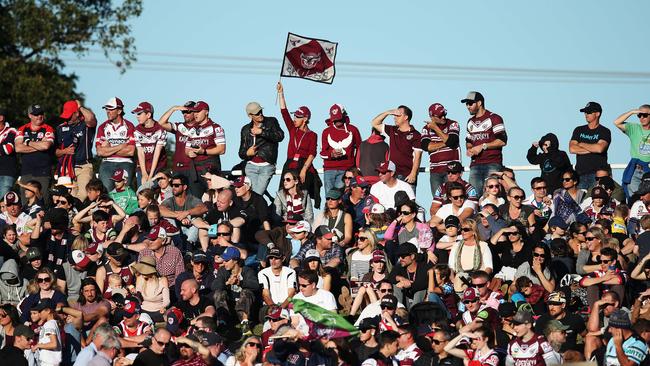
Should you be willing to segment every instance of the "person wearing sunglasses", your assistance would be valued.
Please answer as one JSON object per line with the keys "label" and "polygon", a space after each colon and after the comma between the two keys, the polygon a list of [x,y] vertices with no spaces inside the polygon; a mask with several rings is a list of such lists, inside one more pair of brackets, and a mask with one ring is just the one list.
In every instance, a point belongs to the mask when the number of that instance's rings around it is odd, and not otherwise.
{"label": "person wearing sunglasses", "polygon": [[145,350],[139,353],[133,362],[133,365],[144,365],[148,366],[161,365],[170,365],[166,351],[171,341],[171,333],[163,327],[159,327],[155,332],[151,339],[151,345]]}
{"label": "person wearing sunglasses", "polygon": [[584,118],[587,123],[576,127],[573,131],[569,146],[569,152],[576,155],[576,161],[575,168],[580,177],[580,181],[576,182],[579,189],[587,189],[592,187],[595,183],[595,172],[599,168],[608,166],[608,149],[611,142],[611,131],[600,123],[600,119],[602,112],[602,108],[599,103],[591,101],[587,103],[585,107],[579,110],[584,114]]}
{"label": "person wearing sunglasses", "polygon": [[465,219],[461,224],[461,235],[462,239],[457,243],[453,245],[449,255],[449,265],[455,274],[455,278],[454,285],[456,292],[461,292],[463,288],[463,283],[461,278],[468,278],[470,272],[481,270],[491,274],[493,270],[493,265],[492,254],[486,242],[482,240],[479,234],[476,221],[472,219]]}
{"label": "person wearing sunglasses", "polygon": [[552,292],[555,288],[555,281],[554,274],[550,268],[551,262],[551,256],[549,246],[543,243],[538,242],[532,246],[532,255],[524,262],[518,266],[514,276],[516,278],[523,276],[527,276],[535,284],[542,285],[547,292]]}
{"label": "person wearing sunglasses", "polygon": [[298,174],[293,170],[289,170],[282,175],[282,188],[278,191],[274,201],[274,205],[276,214],[284,219],[286,219],[289,214],[301,215],[305,220],[311,223],[313,222],[314,214],[313,212],[312,201],[307,191],[303,189],[302,183],[300,182]]}
{"label": "person wearing sunglasses", "polygon": [[433,273],[431,266],[428,262],[420,262],[417,260],[418,252],[418,248],[413,244],[409,242],[405,242],[398,245],[395,255],[399,258],[398,264],[395,265],[388,278],[394,285],[395,296],[409,308],[425,300],[429,285],[433,280]]}
{"label": "person wearing sunglasses", "polygon": [[470,176],[469,181],[476,189],[479,193],[483,191],[483,183],[488,176],[495,172],[501,171],[503,159],[502,150],[507,143],[507,136],[505,127],[502,117],[486,109],[483,95],[477,91],[472,91],[467,94],[466,98],[462,99],[461,103],[465,104],[468,111],[471,116],[467,122],[466,155],[471,158],[472,162],[470,166]]}
{"label": "person wearing sunglasses", "polygon": [[416,366],[428,366],[432,365],[449,366],[463,366],[464,364],[462,359],[448,353],[444,348],[452,338],[449,330],[442,328],[433,331],[425,336],[430,342],[432,352],[425,352],[415,363]]}
{"label": "person wearing sunglasses", "polygon": [[225,364],[229,366],[257,366],[262,364],[262,358],[263,354],[262,349],[262,344],[260,338],[256,336],[252,336],[245,339],[234,355],[229,357]]}
{"label": "person wearing sunglasses", "polygon": [[[66,295],[60,291],[57,285],[57,279],[55,275],[47,266],[38,270],[34,278],[33,283],[38,286],[38,291],[32,293],[23,300],[20,306],[22,315],[21,318],[23,321],[27,321],[29,316],[29,309],[42,299],[52,299],[56,305],[64,305],[67,301]],[[6,301],[4,297],[2,301]]]}
{"label": "person wearing sunglasses", "polygon": [[587,198],[587,191],[578,187],[581,178],[575,170],[570,169],[562,173],[562,188],[555,191],[553,197],[554,215],[562,218],[565,222],[570,223],[585,218],[579,205]]}
{"label": "person wearing sunglasses", "polygon": [[499,289],[503,283],[511,283],[515,278],[515,274],[517,269],[521,264],[526,262],[531,258],[532,244],[527,234],[526,229],[518,222],[511,222],[508,226],[498,231],[490,240],[494,254],[498,255],[501,266],[500,270],[495,275],[490,287],[494,290]]}
{"label": "person wearing sunglasses", "polygon": [[507,225],[514,223],[519,223],[524,226],[527,230],[529,232],[534,229],[535,219],[534,210],[532,206],[522,204],[525,198],[525,192],[519,187],[512,187],[507,192],[507,199],[508,203],[499,207],[499,215],[505,219]]}
{"label": "person wearing sunglasses", "polygon": [[[494,350],[495,342],[494,330],[490,328],[486,325],[482,325],[473,331],[463,330],[454,338],[448,342],[444,349],[448,354],[462,359],[465,365],[472,366],[496,366],[500,365],[498,353]],[[458,345],[462,339],[469,340],[469,348],[459,348]]]}
{"label": "person wearing sunglasses", "polygon": [[467,200],[467,196],[466,192],[461,184],[456,182],[450,184],[446,184],[447,192],[447,196],[450,200],[450,203],[443,205],[430,220],[429,224],[432,228],[436,228],[441,234],[446,232],[444,221],[447,217],[452,215],[458,217],[460,221],[470,217],[474,214],[476,206],[474,202]]}
{"label": "person wearing sunglasses", "polygon": [[411,243],[415,244],[420,252],[426,252],[431,262],[435,264],[437,258],[433,253],[435,246],[433,243],[433,235],[428,224],[420,222],[417,217],[419,206],[412,200],[408,200],[397,207],[397,217],[389,226],[385,233],[384,238],[387,240],[395,240],[399,243]]}
{"label": "person wearing sunglasses", "polygon": [[561,173],[572,167],[566,151],[559,150],[559,141],[557,136],[553,133],[549,133],[541,137],[540,141],[534,141],[528,151],[526,157],[529,163],[535,165],[539,165],[541,175],[539,178],[543,179],[548,186],[546,191],[551,193],[561,187]]}
{"label": "person wearing sunglasses", "polygon": [[[365,319],[375,318],[379,320],[378,316],[388,309],[391,315],[395,315],[396,308],[404,308],[404,306],[394,295],[394,289],[392,284],[389,280],[385,279],[380,281],[377,285],[376,297],[375,300],[363,308],[355,324],[357,327]],[[392,298],[396,299],[395,306],[392,306],[393,302],[388,300],[382,302],[382,300],[389,296]],[[390,302],[391,306],[388,306]]]}
{"label": "person wearing sunglasses", "polygon": [[447,164],[446,173],[446,180],[438,187],[433,195],[432,203],[430,209],[431,216],[436,215],[437,211],[445,204],[451,203],[451,199],[448,195],[448,185],[455,183],[460,183],[463,187],[468,200],[477,204],[479,200],[478,194],[474,186],[462,179],[462,175],[465,169],[459,161],[452,161]]}
{"label": "person wearing sunglasses", "polygon": [[604,292],[612,291],[617,293],[623,299],[625,280],[626,276],[622,272],[618,263],[618,254],[616,250],[612,248],[606,247],[600,250],[598,269],[582,277],[580,281],[580,286],[587,289],[587,301],[589,306],[592,306],[594,302],[598,300]]}
{"label": "person wearing sunglasses", "polygon": [[576,272],[580,275],[584,275],[601,269],[600,262],[600,252],[606,242],[607,239],[602,229],[596,227],[592,227],[588,230],[586,230],[584,235],[585,241],[580,250],[576,264]]}
{"label": "person wearing sunglasses", "polygon": [[502,187],[497,176],[490,176],[485,180],[483,195],[479,199],[478,205],[481,209],[486,204],[493,204],[498,207],[505,203],[505,199],[502,197]]}

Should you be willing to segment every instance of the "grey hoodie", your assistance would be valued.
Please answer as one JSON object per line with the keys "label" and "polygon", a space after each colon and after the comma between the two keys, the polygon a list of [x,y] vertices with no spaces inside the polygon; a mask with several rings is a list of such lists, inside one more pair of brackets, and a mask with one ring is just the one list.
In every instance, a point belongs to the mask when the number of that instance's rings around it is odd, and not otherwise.
{"label": "grey hoodie", "polygon": [[20,278],[17,263],[13,258],[5,261],[0,270],[0,303],[9,303],[13,305],[17,305],[21,301],[27,296],[27,290],[28,280]]}

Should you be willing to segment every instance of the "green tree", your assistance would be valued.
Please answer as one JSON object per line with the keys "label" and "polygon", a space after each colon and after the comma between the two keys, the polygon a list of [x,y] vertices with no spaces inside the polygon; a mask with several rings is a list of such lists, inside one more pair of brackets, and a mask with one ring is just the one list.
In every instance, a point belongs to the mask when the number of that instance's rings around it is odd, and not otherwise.
{"label": "green tree", "polygon": [[[136,59],[136,50],[129,23],[131,19],[140,15],[142,11],[142,0],[118,0],[115,4],[109,0],[0,0],[0,102],[7,110],[7,120],[19,125],[26,121],[26,109],[31,104],[38,103],[45,109],[47,121],[56,122],[63,102],[69,99],[84,99],[76,89],[76,75],[62,73],[64,64],[60,57],[62,52],[72,52],[83,56],[91,47],[100,47],[106,56],[123,73]],[[110,54],[118,54],[116,59],[111,58]]]}

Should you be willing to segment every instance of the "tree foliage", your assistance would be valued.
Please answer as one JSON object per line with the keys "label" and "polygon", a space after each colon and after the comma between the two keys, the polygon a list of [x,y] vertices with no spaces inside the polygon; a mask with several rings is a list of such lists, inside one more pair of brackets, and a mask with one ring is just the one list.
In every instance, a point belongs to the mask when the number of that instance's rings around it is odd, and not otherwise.
{"label": "tree foliage", "polygon": [[[83,56],[90,48],[99,47],[104,51],[105,56],[123,73],[136,59],[136,50],[129,23],[131,19],[140,15],[142,11],[142,0],[119,0],[114,2],[109,0],[0,0],[0,102],[8,111],[7,116],[9,121],[24,121],[27,107],[31,104],[40,103],[45,109],[49,120],[59,114],[62,103],[66,100],[83,97],[76,89],[76,75],[63,73],[64,64],[60,56],[65,52],[72,52]],[[111,54],[118,54],[117,58],[112,58]]]}

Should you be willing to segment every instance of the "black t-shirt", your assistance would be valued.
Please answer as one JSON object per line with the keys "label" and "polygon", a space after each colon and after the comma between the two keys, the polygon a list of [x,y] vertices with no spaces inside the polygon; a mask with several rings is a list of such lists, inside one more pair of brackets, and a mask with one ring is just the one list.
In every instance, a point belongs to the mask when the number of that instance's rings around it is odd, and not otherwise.
{"label": "black t-shirt", "polygon": [[242,216],[239,209],[237,209],[233,204],[227,211],[223,212],[218,211],[216,208],[210,208],[205,217],[205,221],[211,225],[215,224],[219,224],[222,222],[231,220]]}
{"label": "black t-shirt", "polygon": [[249,201],[245,201],[239,197],[234,197],[234,206],[239,210],[240,216],[245,219],[245,223],[241,229],[241,233],[240,242],[245,243],[255,243],[255,233],[263,228],[263,222],[268,220],[268,205],[265,199],[260,195],[252,191]]}
{"label": "black t-shirt", "polygon": [[463,360],[457,357],[449,355],[443,359],[439,359],[439,356],[436,354],[431,354],[425,353],[414,362],[414,366],[464,366]]}
{"label": "black t-shirt", "polygon": [[[609,145],[611,142],[611,131],[607,128],[599,124],[599,126],[595,129],[591,129],[586,125],[579,126],[574,129],[571,139],[582,143],[594,144],[601,140],[605,140]],[[607,166],[607,154],[608,146],[603,153],[576,154],[576,170],[579,174],[594,173],[599,168]]]}
{"label": "black t-shirt", "polygon": [[199,315],[205,312],[205,309],[209,306],[213,306],[213,303],[206,297],[201,296],[199,301],[196,305],[192,305],[188,302],[190,301],[180,300],[174,305],[183,312],[184,318],[184,323],[189,324],[189,321],[195,318]]}
{"label": "black t-shirt", "polygon": [[[581,348],[577,344],[577,335],[585,331],[586,329],[586,321],[578,315],[571,313],[567,313],[564,318],[558,320],[564,325],[569,327],[566,331],[566,341],[562,346],[560,351],[564,352],[568,350],[574,350],[581,351]],[[544,334],[544,330],[548,323],[552,318],[548,313],[540,316],[536,322],[534,330],[539,334]]]}
{"label": "black t-shirt", "polygon": [[428,276],[427,272],[432,266],[427,262],[418,262],[416,270],[414,273],[408,273],[406,268],[398,264],[394,267],[388,278],[391,283],[396,283],[395,276],[400,276],[407,278],[413,282],[410,288],[407,289],[403,289],[403,292],[407,297],[412,298],[415,293],[419,291],[424,290],[428,288]]}
{"label": "black t-shirt", "polygon": [[14,366],[27,366],[28,362],[24,356],[24,351],[21,350],[15,347],[11,344],[7,344],[0,352],[0,357],[4,363]]}
{"label": "black t-shirt", "polygon": [[166,366],[170,365],[170,364],[165,354],[158,354],[154,353],[151,349],[148,349],[138,354],[134,361],[133,366]]}

